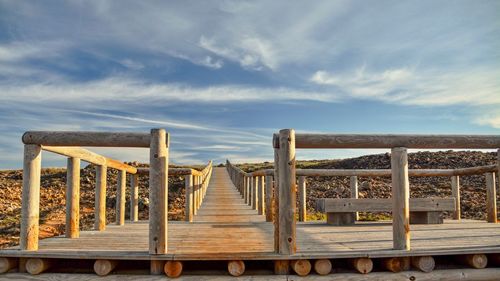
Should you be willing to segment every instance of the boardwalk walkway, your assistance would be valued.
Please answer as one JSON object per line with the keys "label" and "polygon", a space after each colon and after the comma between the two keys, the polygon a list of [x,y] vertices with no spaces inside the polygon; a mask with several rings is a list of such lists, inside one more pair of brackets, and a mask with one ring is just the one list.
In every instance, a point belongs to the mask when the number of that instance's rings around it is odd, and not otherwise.
{"label": "boardwalk walkway", "polygon": [[[392,226],[390,222],[358,222],[352,226],[339,227],[327,225],[323,222],[311,222],[297,223],[297,254],[290,257],[280,255],[274,252],[274,243],[273,225],[244,202],[237,190],[231,182],[225,168],[214,168],[204,201],[192,223],[180,221],[168,221],[168,253],[164,255],[156,255],[155,259],[176,260],[275,260],[285,258],[335,258],[404,256],[425,254],[432,255],[474,253],[492,253],[500,251],[500,227],[496,224],[468,220],[456,221],[447,221],[439,225],[412,225],[412,251],[397,251],[392,249]],[[20,251],[18,246],[0,251],[0,256],[66,258],[150,260],[148,250],[148,221],[128,222],[122,226],[108,224],[105,231],[82,231],[79,238],[71,239],[62,236],[40,240],[38,251]]]}
{"label": "boardwalk walkway", "polygon": [[194,222],[204,222],[229,223],[227,224],[242,222],[265,222],[265,217],[261,215],[258,215],[257,211],[252,209],[249,205],[245,204],[244,200],[234,186],[229,177],[226,168],[223,167],[213,168],[213,174],[207,190],[207,193],[201,206],[194,218]]}

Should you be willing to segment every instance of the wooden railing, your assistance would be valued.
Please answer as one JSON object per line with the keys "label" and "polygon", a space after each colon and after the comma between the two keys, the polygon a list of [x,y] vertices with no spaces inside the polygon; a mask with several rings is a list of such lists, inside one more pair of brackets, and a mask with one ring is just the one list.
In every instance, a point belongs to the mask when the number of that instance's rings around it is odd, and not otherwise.
{"label": "wooden railing", "polygon": [[[203,200],[205,196],[209,181],[211,177],[212,171],[212,161],[208,161],[210,162],[200,171],[190,168],[169,168],[168,170],[169,176],[184,176],[185,184],[185,221],[192,222],[193,220],[193,215],[197,215],[197,211],[200,207]],[[138,174],[145,174],[149,173],[149,168],[138,168]]]}
{"label": "wooden railing", "polygon": [[[206,191],[212,170],[212,161],[201,171],[190,169],[168,168],[169,136],[164,129],[152,129],[150,133],[116,133],[94,132],[68,132],[36,131],[26,132],[22,138],[24,145],[24,156],[22,210],[20,246],[21,250],[38,250],[41,156],[43,150],[59,154],[68,157],[66,237],[77,238],[79,234],[79,203],[80,181],[80,162],[85,161],[96,165],[95,229],[101,231],[105,229],[106,223],[106,190],[107,186],[106,177],[108,167],[119,170],[117,187],[116,220],[117,225],[123,225],[125,220],[125,196],[127,173],[130,174],[131,199],[130,206],[130,221],[138,221],[138,173],[149,173],[149,254],[167,254],[168,203],[168,175],[185,175],[186,193],[186,219],[192,222],[192,216],[200,206]],[[139,147],[150,148],[150,163],[147,169],[133,167],[117,160],[111,159],[82,148],[79,146],[96,147]]]}
{"label": "wooden railing", "polygon": [[[407,152],[407,148],[426,149],[498,149],[498,161],[495,171],[500,172],[500,136],[489,135],[481,136],[457,135],[357,135],[335,134],[295,134],[294,129],[284,129],[273,136],[273,146],[275,150],[275,164],[274,175],[277,188],[275,188],[275,202],[277,206],[274,213],[278,219],[274,220],[275,228],[275,240],[278,253],[288,255],[296,253],[296,237],[295,212],[296,190],[296,148],[328,149],[361,148],[391,148],[391,155],[392,200],[393,204],[392,212],[393,238],[393,249],[398,250],[410,250],[409,201],[409,176]],[[490,175],[487,179],[490,186],[494,186],[494,175],[489,169]],[[496,194],[489,194],[488,198],[495,198]],[[488,188],[489,192],[495,192],[495,188]],[[496,211],[492,211],[488,213],[496,215]],[[456,184],[458,187],[458,181],[455,177]],[[487,206],[492,209],[496,206]]]}
{"label": "wooden railing", "polygon": [[[104,230],[106,225],[106,210],[107,168],[119,169],[117,186],[116,223],[120,225],[124,224],[125,214],[125,199],[126,177],[127,173],[134,175],[138,172],[136,168],[116,160],[105,157],[83,148],[79,145],[92,146],[118,146],[143,147],[151,138],[150,134],[124,133],[78,132],[53,132],[37,131],[35,132],[26,132],[22,138],[25,145],[24,154],[21,231],[20,236],[20,246],[22,250],[38,250],[39,215],[40,181],[42,151],[48,151],[68,157],[67,170],[66,211],[66,228],[65,235],[69,238],[79,238],[80,162],[83,161],[96,165],[95,219],[94,229],[100,231]],[[137,185],[137,180],[131,180],[132,188]],[[131,218],[136,218],[136,214],[131,214]]]}
{"label": "wooden railing", "polygon": [[[460,193],[460,185],[459,177],[471,175],[484,175],[486,180],[486,190],[487,222],[496,222],[497,214],[492,206],[496,206],[496,197],[493,195],[495,186],[494,175],[497,170],[497,165],[482,166],[465,168],[449,169],[409,169],[407,174],[411,177],[451,177],[451,183],[452,197],[456,199],[456,210],[453,215],[453,219],[460,220],[461,216]],[[350,177],[350,188],[351,198],[358,198],[358,177],[389,177],[393,174],[390,169],[296,169],[297,182],[298,210],[298,221],[306,221],[307,212],[306,205],[306,193],[307,177],[336,177],[346,176]],[[267,207],[268,193],[272,198],[272,185],[274,169],[263,169],[248,173],[245,176],[252,177],[265,176],[265,182],[271,182],[271,190],[268,192],[266,187],[266,218],[269,216],[272,220],[272,209]],[[272,202],[273,198],[268,199]]]}

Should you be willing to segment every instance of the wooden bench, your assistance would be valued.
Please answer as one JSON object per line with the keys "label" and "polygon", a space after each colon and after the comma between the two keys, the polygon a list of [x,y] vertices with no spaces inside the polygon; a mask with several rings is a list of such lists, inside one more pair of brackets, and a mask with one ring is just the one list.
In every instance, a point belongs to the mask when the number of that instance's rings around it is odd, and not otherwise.
{"label": "wooden bench", "polygon": [[[344,198],[337,199],[327,198],[317,199],[316,210],[327,214],[327,223],[333,225],[351,225],[355,223],[356,217],[356,212],[392,212],[392,199],[366,199]],[[455,198],[410,198],[410,223],[415,224],[442,224],[443,220],[440,214],[444,211],[456,211]]]}

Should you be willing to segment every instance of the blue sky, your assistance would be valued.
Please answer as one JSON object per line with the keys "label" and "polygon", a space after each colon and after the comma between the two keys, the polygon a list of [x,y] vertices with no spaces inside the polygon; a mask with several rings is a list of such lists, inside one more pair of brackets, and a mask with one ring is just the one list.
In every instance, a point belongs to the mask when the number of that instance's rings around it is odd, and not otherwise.
{"label": "blue sky", "polygon": [[[21,134],[27,130],[149,131],[151,127],[165,127],[171,134],[171,160],[179,164],[200,163],[212,159],[218,162],[228,158],[236,162],[272,160],[271,135],[281,128],[294,128],[299,132],[373,133],[427,133],[498,134],[500,130],[500,1],[488,1],[193,1],[16,1],[0,0],[0,169],[22,167]],[[378,152],[371,150],[299,150],[298,159],[340,158]],[[122,160],[148,161],[148,152],[142,149],[111,149],[97,148],[97,152]],[[43,166],[64,166],[64,158],[45,153]]]}

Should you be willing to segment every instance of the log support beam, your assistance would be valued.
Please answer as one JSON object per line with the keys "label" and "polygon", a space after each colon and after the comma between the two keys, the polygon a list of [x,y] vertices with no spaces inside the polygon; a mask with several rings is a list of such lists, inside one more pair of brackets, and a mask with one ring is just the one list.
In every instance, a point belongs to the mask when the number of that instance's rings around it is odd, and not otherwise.
{"label": "log support beam", "polygon": [[138,220],[138,213],[139,189],[139,184],[138,179],[139,179],[137,174],[131,174],[130,177],[130,221],[135,222],[139,221]]}
{"label": "log support beam", "polygon": [[151,134],[150,159],[149,192],[150,209],[149,214],[149,254],[167,254],[167,238],[168,216],[168,136],[164,129],[152,129]]}
{"label": "log support beam", "polygon": [[66,197],[66,215],[65,236],[68,238],[79,238],[79,228],[80,208],[79,204],[80,196],[80,159],[71,157],[67,159],[67,174]]}
{"label": "log support beam", "polygon": [[125,195],[126,187],[126,171],[122,170],[124,171],[118,171],[117,187],[116,204],[116,224],[119,225],[124,225],[125,223],[125,203],[126,199]]}
{"label": "log support beam", "polygon": [[306,221],[307,214],[306,205],[306,178],[305,176],[301,176],[299,177],[298,178],[298,198],[299,200],[298,204],[299,208],[298,209],[299,217],[299,221],[302,222]]}
{"label": "log support beam", "polygon": [[272,222],[273,218],[273,210],[272,206],[273,196],[273,177],[271,176],[265,176],[265,207],[266,221],[268,222]]}
{"label": "log support beam", "polygon": [[397,147],[391,149],[392,190],[392,194],[393,208],[392,212],[393,222],[393,249],[398,250],[410,250],[410,233],[409,202],[409,187],[408,166],[407,149],[403,147]]}
{"label": "log support beam", "polygon": [[21,217],[20,242],[20,250],[38,250],[39,220],[40,181],[41,173],[41,154],[42,150],[40,145],[36,145],[26,144],[24,148],[23,179]]}
{"label": "log support beam", "polygon": [[104,231],[106,227],[106,200],[107,178],[107,167],[103,165],[98,165],[100,166],[96,166],[96,181],[95,204],[95,213],[94,230]]}
{"label": "log support beam", "polygon": [[496,192],[495,173],[487,173],[485,174],[486,182],[486,195],[487,193],[486,200],[487,222],[492,223],[497,223],[497,211]]}
{"label": "log support beam", "polygon": [[295,170],[296,166],[295,151],[295,133],[293,129],[280,130],[279,139],[279,159],[278,172],[279,180],[278,179],[279,188],[279,253],[285,255],[291,255],[296,253],[296,223],[295,219],[296,205],[296,177]]}
{"label": "log support beam", "polygon": [[453,219],[458,220],[462,219],[461,218],[461,213],[460,194],[460,180],[459,176],[452,176],[451,179],[452,197],[456,198],[455,203],[456,209],[453,214]]}

